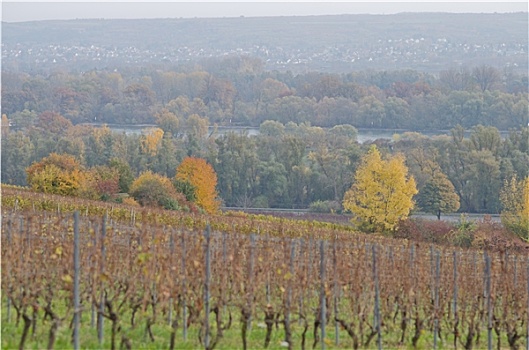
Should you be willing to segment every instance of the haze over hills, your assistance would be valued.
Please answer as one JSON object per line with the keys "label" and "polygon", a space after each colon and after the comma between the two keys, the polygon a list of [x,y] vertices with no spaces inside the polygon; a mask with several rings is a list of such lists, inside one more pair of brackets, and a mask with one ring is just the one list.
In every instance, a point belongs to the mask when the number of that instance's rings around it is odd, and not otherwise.
{"label": "haze over hills", "polygon": [[261,58],[266,69],[289,70],[295,73],[310,71],[341,72],[370,69],[379,70],[412,69],[430,72],[435,72],[457,66],[489,65],[501,69],[508,67],[522,71],[528,70],[528,13],[515,13],[473,14],[434,13],[404,13],[392,15],[349,15],[221,18],[120,20],[78,20],[2,23],[2,61],[4,70],[35,71],[62,68],[80,70],[110,68],[126,65],[158,64],[167,66],[199,61],[203,59],[233,55],[244,55]]}

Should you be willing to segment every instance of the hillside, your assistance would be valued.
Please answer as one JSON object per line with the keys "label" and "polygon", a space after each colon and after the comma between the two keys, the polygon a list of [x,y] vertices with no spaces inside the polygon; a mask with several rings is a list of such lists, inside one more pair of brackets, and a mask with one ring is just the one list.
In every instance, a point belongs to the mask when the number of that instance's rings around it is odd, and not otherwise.
{"label": "hillside", "polygon": [[195,19],[101,20],[79,20],[2,23],[2,57],[4,69],[32,70],[59,67],[85,69],[149,63],[176,64],[227,55],[247,55],[260,58],[266,62],[266,68],[301,72],[312,70],[335,72],[369,69],[416,69],[434,72],[456,65],[472,65],[485,64],[499,67],[513,67],[527,71],[528,13],[491,14],[403,13],[392,15],[353,15]]}

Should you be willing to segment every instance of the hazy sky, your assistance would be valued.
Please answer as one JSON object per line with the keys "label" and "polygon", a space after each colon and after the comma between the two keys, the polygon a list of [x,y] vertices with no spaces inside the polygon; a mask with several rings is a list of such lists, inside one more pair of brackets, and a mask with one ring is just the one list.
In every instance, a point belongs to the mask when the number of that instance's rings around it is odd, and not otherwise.
{"label": "hazy sky", "polygon": [[29,2],[3,0],[1,15],[3,21],[12,22],[54,19],[96,18],[141,18],[216,17],[312,15],[335,14],[356,14],[360,13],[381,14],[387,14],[403,12],[523,12],[528,12],[528,1],[508,2],[418,2],[372,2],[359,2],[355,1],[341,2],[304,2],[300,1],[288,2],[252,2],[248,1],[230,2],[143,2],[119,1],[115,2],[103,1],[82,2],[78,1],[50,2],[41,1]]}

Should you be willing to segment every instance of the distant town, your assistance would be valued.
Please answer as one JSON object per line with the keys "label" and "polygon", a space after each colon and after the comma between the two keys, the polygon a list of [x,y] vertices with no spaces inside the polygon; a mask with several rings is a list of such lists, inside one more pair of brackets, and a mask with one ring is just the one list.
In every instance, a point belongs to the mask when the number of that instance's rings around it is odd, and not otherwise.
{"label": "distant town", "polygon": [[265,69],[303,73],[310,71],[341,73],[356,70],[388,70],[411,69],[429,72],[436,72],[453,67],[487,65],[501,69],[506,68],[527,71],[528,44],[527,33],[527,13],[509,14],[463,14],[455,16],[448,14],[429,14],[422,17],[411,14],[390,15],[373,17],[360,15],[262,18],[132,20],[85,20],[3,23],[2,62],[4,70],[29,71],[54,69],[58,67],[81,69],[105,69],[127,65],[157,64],[169,66],[228,56],[245,56],[258,58],[265,63]]}

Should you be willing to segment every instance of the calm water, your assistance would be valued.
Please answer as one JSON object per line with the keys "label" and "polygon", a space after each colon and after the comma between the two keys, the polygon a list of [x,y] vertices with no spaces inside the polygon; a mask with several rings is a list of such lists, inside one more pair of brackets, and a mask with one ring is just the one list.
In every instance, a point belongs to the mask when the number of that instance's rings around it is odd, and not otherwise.
{"label": "calm water", "polygon": [[[393,130],[389,129],[358,129],[357,140],[360,143],[370,142],[379,139],[384,139],[389,140],[393,139],[394,135],[400,135],[409,131],[400,129]],[[133,125],[120,125],[106,124],[113,131],[118,133],[133,134],[141,134],[146,129],[158,126],[153,124]],[[222,135],[229,132],[242,133],[246,133],[250,136],[254,136],[259,134],[259,128],[249,127],[241,127],[217,126],[217,134]],[[428,136],[445,135],[449,135],[450,131],[439,131],[437,132],[420,132],[424,135]],[[100,126],[103,124],[92,123],[88,123],[84,125]],[[209,133],[214,132],[214,126],[209,126]],[[508,136],[508,132],[501,132],[501,136],[504,137]],[[468,137],[470,133],[466,131],[465,136]]]}
{"label": "calm water", "polygon": [[[401,134],[407,131],[403,130],[388,130],[366,129],[359,129],[358,132],[357,139],[359,143],[371,142],[377,139],[386,139],[391,140],[395,134]],[[157,125],[118,125],[106,124],[113,131],[118,133],[133,134],[140,134],[148,128],[157,127]],[[219,126],[217,129],[217,134],[222,135],[229,132],[242,133],[246,133],[250,136],[254,136],[259,134],[259,128],[245,127],[229,127]],[[443,134],[442,132],[437,133],[425,133],[430,136]],[[103,124],[89,123],[85,125],[100,126]],[[209,133],[213,132],[214,127],[209,127]]]}

